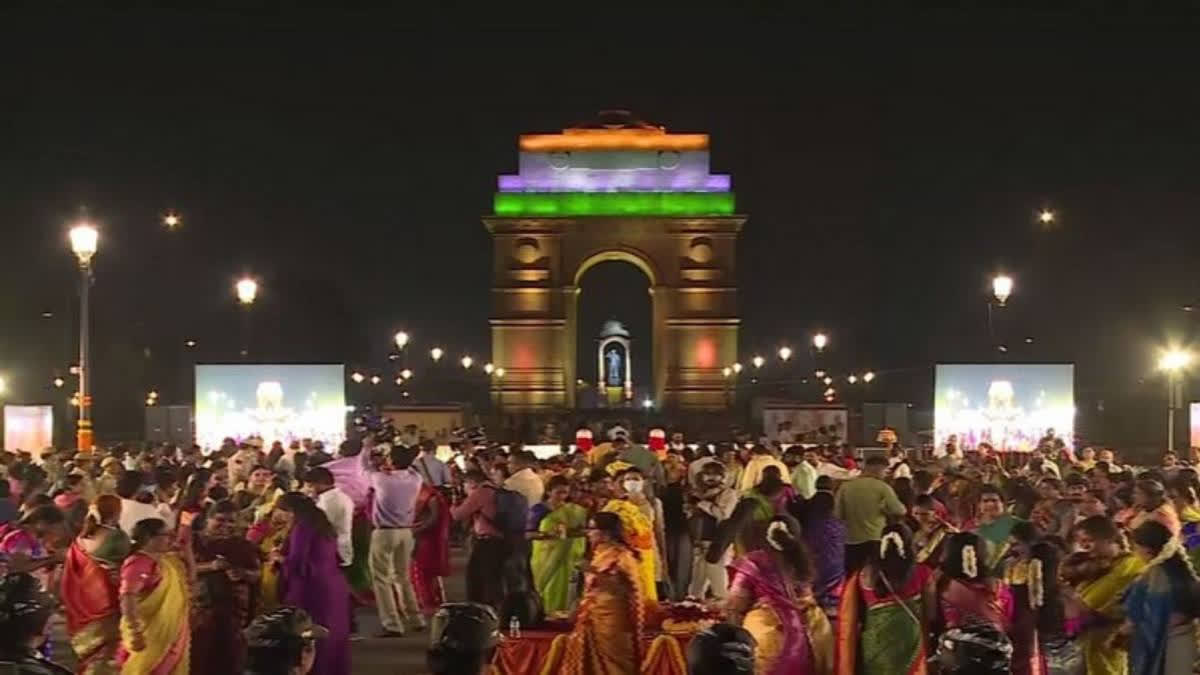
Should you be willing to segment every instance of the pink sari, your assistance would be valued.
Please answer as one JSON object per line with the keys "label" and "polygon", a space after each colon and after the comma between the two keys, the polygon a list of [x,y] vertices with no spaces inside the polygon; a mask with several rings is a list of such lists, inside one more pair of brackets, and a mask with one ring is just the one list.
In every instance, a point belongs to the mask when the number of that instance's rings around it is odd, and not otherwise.
{"label": "pink sari", "polygon": [[736,559],[729,567],[731,577],[730,600],[735,603],[738,597],[747,598],[752,602],[741,623],[759,641],[755,660],[755,672],[764,675],[806,675],[832,672],[834,643],[832,628],[807,584],[797,585],[784,574],[768,552],[759,550]]}
{"label": "pink sari", "polygon": [[1007,632],[1012,620],[1014,607],[1013,597],[1008,586],[1003,584],[982,582],[966,582],[951,578],[943,587],[938,600],[945,629],[962,626],[971,623],[988,623],[1002,632]]}

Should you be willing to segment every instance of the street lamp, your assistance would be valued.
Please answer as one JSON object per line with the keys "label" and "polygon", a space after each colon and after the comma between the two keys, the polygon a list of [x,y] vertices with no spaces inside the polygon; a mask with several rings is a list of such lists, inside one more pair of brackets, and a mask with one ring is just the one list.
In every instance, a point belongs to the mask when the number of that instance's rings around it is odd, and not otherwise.
{"label": "street lamp", "polygon": [[399,350],[403,350],[409,342],[409,336],[407,332],[403,331],[399,331],[394,335],[394,340],[396,345]]}
{"label": "street lamp", "polygon": [[84,222],[73,227],[68,234],[72,249],[78,260],[80,268],[80,342],[79,383],[80,401],[77,425],[77,450],[90,453],[93,443],[93,433],[91,415],[91,399],[88,388],[90,378],[89,311],[89,292],[92,274],[91,261],[98,249],[98,230],[89,223]]}
{"label": "street lamp", "polygon": [[1050,225],[1055,221],[1056,217],[1055,213],[1051,209],[1043,208],[1038,214],[1038,221],[1044,225]]}
{"label": "street lamp", "polygon": [[181,224],[181,219],[175,212],[169,212],[164,216],[163,221],[168,230],[173,230]]}
{"label": "street lamp", "polygon": [[6,393],[7,389],[7,382],[4,377],[0,377],[0,394]]}
{"label": "street lamp", "polygon": [[756,369],[761,369],[765,362],[765,358],[757,355],[752,358],[752,363]]}
{"label": "street lamp", "polygon": [[814,347],[817,351],[821,351],[828,345],[828,337],[823,333],[819,332],[813,336],[812,342]]}
{"label": "street lamp", "polygon": [[502,367],[500,367],[495,370],[495,377],[499,378],[503,378],[506,374],[506,370]]}
{"label": "street lamp", "polygon": [[791,348],[784,346],[779,349],[778,354],[781,360],[788,361],[792,355],[793,352]]}
{"label": "street lamp", "polygon": [[245,277],[237,282],[235,288],[238,301],[243,305],[249,306],[255,302],[258,290],[258,284],[253,278]]}
{"label": "street lamp", "polygon": [[406,380],[410,379],[413,375],[413,371],[405,367],[400,373],[401,377]]}
{"label": "street lamp", "polygon": [[473,359],[469,356],[463,356],[460,362],[464,369],[469,369],[473,363]]}
{"label": "street lamp", "polygon": [[250,308],[257,298],[258,285],[254,278],[244,277],[235,284],[235,291],[237,299],[243,309],[242,318],[242,343],[241,356],[244,358],[248,357],[249,351],[250,329]]}
{"label": "street lamp", "polygon": [[724,367],[722,371],[723,377],[728,378],[732,373],[732,368],[727,366],[728,367]]}
{"label": "street lamp", "polygon": [[992,282],[993,294],[1000,306],[1004,306],[1007,300],[1011,295],[1014,284],[1013,279],[1007,275],[1002,274],[995,277]]}
{"label": "street lamp", "polygon": [[356,371],[357,372],[352,373],[350,377],[356,383],[361,383],[365,380],[365,376],[361,373]]}
{"label": "street lamp", "polygon": [[490,376],[494,373],[495,368],[494,364],[490,363],[486,363],[483,368],[484,372]]}
{"label": "street lamp", "polygon": [[65,383],[64,379],[60,377],[55,377],[52,381],[53,386],[57,388],[63,387]]}
{"label": "street lamp", "polygon": [[869,383],[875,379],[875,374],[871,371],[867,371],[862,378],[864,382]]}
{"label": "street lamp", "polygon": [[434,347],[436,348],[431,349],[430,354],[431,358],[436,362],[440,361],[445,351],[438,347]]}
{"label": "street lamp", "polygon": [[850,384],[854,384],[857,383],[858,379],[857,375],[852,374],[850,375],[849,375],[847,379]]}
{"label": "street lamp", "polygon": [[741,363],[733,363],[732,368],[733,372],[738,374],[742,371],[743,367]]}
{"label": "street lamp", "polygon": [[1158,368],[1167,374],[1168,394],[1168,452],[1174,452],[1174,426],[1176,409],[1182,407],[1182,385],[1180,379],[1181,374],[1192,362],[1194,357],[1192,353],[1173,347],[1162,354],[1158,363]]}
{"label": "street lamp", "polygon": [[370,379],[371,384],[376,385],[377,385],[381,382],[382,378],[377,375],[373,375]]}

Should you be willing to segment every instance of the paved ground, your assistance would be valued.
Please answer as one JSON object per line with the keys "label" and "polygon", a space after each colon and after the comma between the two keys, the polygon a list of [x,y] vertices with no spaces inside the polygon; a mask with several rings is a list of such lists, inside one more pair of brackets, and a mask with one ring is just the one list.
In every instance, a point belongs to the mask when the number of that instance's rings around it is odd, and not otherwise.
{"label": "paved ground", "polygon": [[[361,609],[358,613],[360,637],[352,641],[352,662],[354,675],[417,675],[425,672],[424,655],[429,639],[428,632],[415,633],[400,639],[381,639],[370,637],[381,629],[374,609]],[[452,555],[453,568],[457,573],[444,582],[449,601],[460,601],[465,599],[465,580],[461,571],[465,569],[465,558],[461,550],[453,550]],[[57,616],[51,628],[55,641],[53,649],[56,660],[70,667],[74,666],[73,655],[69,646],[65,641],[65,626]]]}

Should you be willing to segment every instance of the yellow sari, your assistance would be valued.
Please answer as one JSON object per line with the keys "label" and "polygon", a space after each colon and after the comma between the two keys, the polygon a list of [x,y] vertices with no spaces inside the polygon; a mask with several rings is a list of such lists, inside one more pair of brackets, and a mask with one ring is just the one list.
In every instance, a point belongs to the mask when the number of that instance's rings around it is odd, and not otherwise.
{"label": "yellow sari", "polygon": [[1111,620],[1103,625],[1085,630],[1078,639],[1085,662],[1087,675],[1125,675],[1128,671],[1128,652],[1124,649],[1118,649],[1107,646],[1108,641],[1119,628],[1122,615],[1121,598],[1125,591],[1137,578],[1144,569],[1144,564],[1133,554],[1124,554],[1115,560],[1110,570],[1098,579],[1080,584],[1077,589],[1080,598],[1089,611]]}
{"label": "yellow sari", "polygon": [[281,527],[266,536],[259,542],[259,548],[263,562],[260,578],[258,612],[265,613],[275,610],[280,605],[280,597],[279,593],[280,577],[278,565],[270,560],[271,552],[280,548],[290,532],[289,528]]}
{"label": "yellow sari", "polygon": [[654,533],[652,523],[637,505],[629,501],[618,499],[612,499],[600,511],[615,513],[621,520],[624,537],[633,548],[637,549],[641,557],[639,562],[640,572],[640,588],[645,602],[651,607],[657,605],[657,591],[656,586],[657,572]]}
{"label": "yellow sari", "polygon": [[551,675],[557,671],[562,675],[627,675],[640,670],[640,643],[645,617],[640,585],[638,581],[641,571],[631,552],[623,546],[609,544],[597,548],[588,569],[586,587],[572,633],[566,639],[561,670],[555,669],[553,654],[542,669],[542,675]]}
{"label": "yellow sari", "polygon": [[129,651],[133,634],[127,619],[122,617],[120,625],[123,646],[129,654],[121,669],[122,675],[187,675],[189,671],[189,655],[190,629],[188,620],[189,606],[189,582],[184,562],[176,554],[164,554],[157,560],[160,579],[157,585],[137,601],[138,614],[142,619],[145,648],[137,652]]}

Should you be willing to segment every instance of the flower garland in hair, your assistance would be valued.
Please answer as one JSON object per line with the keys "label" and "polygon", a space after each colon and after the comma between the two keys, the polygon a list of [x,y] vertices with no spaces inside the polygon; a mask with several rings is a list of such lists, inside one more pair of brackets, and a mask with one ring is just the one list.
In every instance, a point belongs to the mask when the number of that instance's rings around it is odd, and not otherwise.
{"label": "flower garland in hair", "polygon": [[978,559],[976,550],[973,544],[964,547],[961,552],[962,562],[962,569],[965,576],[969,579],[975,579],[978,575]]}
{"label": "flower garland in hair", "polygon": [[775,521],[768,526],[767,535],[767,543],[775,550],[781,552],[784,550],[783,545],[776,542],[776,533],[782,532],[785,538],[790,538],[791,534],[785,522],[783,521]]}
{"label": "flower garland in hair", "polygon": [[1035,609],[1042,607],[1044,604],[1044,572],[1042,560],[1035,557],[1030,562],[1029,579],[1030,601],[1031,607]]}
{"label": "flower garland in hair", "polygon": [[899,533],[895,532],[890,532],[883,536],[880,543],[880,558],[886,557],[890,545],[896,549],[898,555],[902,558],[907,558],[907,553],[904,546],[903,540]]}

